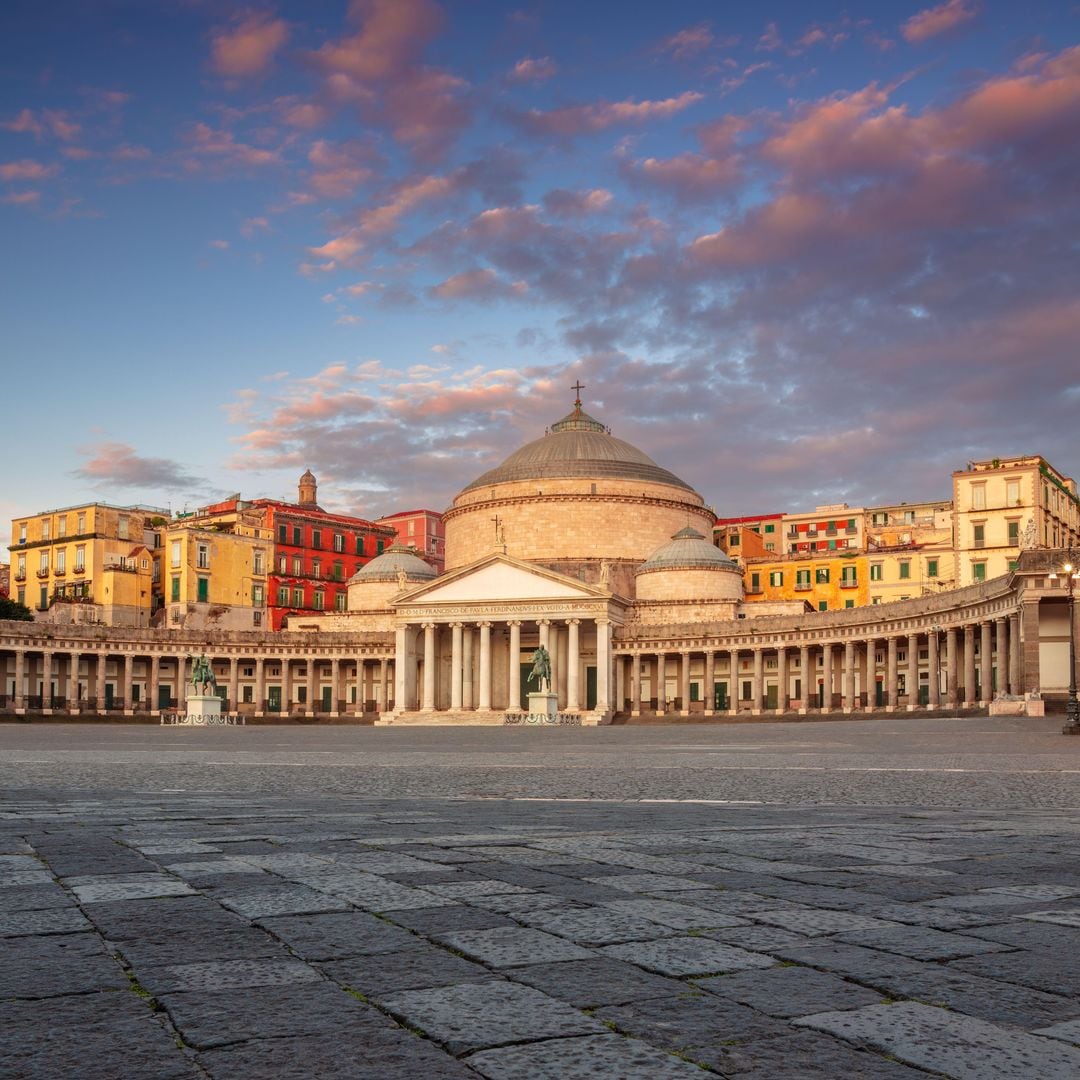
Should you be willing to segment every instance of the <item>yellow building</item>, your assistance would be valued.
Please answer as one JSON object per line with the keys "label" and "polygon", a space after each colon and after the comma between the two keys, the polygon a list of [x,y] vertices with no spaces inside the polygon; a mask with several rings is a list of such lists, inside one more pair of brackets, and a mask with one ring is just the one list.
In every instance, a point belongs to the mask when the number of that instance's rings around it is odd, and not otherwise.
{"label": "yellow building", "polygon": [[868,602],[868,565],[866,555],[854,552],[842,554],[825,552],[819,555],[791,555],[779,558],[753,558],[746,560],[744,575],[745,602],[805,601],[815,612],[865,606]]}
{"label": "yellow building", "polygon": [[967,469],[953,473],[953,541],[957,562],[957,586],[962,586],[993,578],[1017,567],[1021,549],[1038,547],[1055,548],[1076,548],[1080,542],[1080,505],[1076,482],[1057,471],[1040,455],[969,462]]}
{"label": "yellow building", "polygon": [[156,525],[164,522],[166,511],[142,506],[119,507],[101,503],[91,503],[13,519],[12,528],[11,596],[38,613],[38,617],[57,622],[93,622],[119,626],[147,626],[152,609],[152,570]]}
{"label": "yellow building", "polygon": [[164,592],[164,624],[173,628],[216,628],[232,630],[263,628],[267,598],[267,573],[272,552],[272,543],[261,529],[237,533],[199,527],[186,521],[174,521],[164,528],[159,552],[161,581]]}
{"label": "yellow building", "polygon": [[872,605],[913,598],[956,587],[956,559],[952,544],[953,532],[952,504],[948,501],[917,502],[868,507],[865,511],[865,535],[869,566],[869,601]]}

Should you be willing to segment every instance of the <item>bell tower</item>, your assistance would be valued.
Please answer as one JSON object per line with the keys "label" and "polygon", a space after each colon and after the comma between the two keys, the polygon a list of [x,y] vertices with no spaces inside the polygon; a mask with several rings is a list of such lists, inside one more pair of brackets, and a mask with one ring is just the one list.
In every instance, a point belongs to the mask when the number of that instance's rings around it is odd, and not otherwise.
{"label": "bell tower", "polygon": [[313,473],[308,468],[299,479],[298,492],[298,501],[299,505],[304,506],[317,507],[317,482]]}

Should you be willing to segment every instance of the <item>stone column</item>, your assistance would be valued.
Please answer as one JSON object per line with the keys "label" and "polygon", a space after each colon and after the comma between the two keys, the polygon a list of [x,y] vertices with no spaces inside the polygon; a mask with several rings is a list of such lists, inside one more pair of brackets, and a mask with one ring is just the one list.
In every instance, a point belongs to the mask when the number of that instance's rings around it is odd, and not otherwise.
{"label": "stone column", "polygon": [[679,661],[680,665],[680,683],[681,715],[689,715],[690,681],[690,651],[683,651],[680,655]]}
{"label": "stone column", "polygon": [[655,690],[657,702],[656,715],[660,716],[666,714],[666,653],[657,651],[656,658],[656,665]]}
{"label": "stone column", "polygon": [[15,679],[14,708],[18,711],[25,710],[25,699],[24,686],[26,659],[25,649],[15,649]]}
{"label": "stone column", "polygon": [[379,659],[379,664],[377,680],[374,690],[375,708],[376,712],[381,714],[387,707],[386,692],[387,688],[388,662],[385,657]]}
{"label": "stone column", "polygon": [[609,712],[611,708],[611,623],[604,619],[598,619],[596,623],[597,643],[597,711],[603,714]]}
{"label": "stone column", "polygon": [[780,644],[777,648],[777,700],[776,713],[781,714],[787,710],[789,691],[788,651],[786,646]]}
{"label": "stone column", "polygon": [[282,681],[281,694],[281,715],[287,716],[291,714],[292,694],[292,672],[291,657],[286,655],[281,660],[281,677]]}
{"label": "stone column", "polygon": [[239,698],[239,658],[234,656],[229,659],[229,688],[228,692],[229,700],[229,711],[234,713],[238,712]]}
{"label": "stone column", "polygon": [[571,617],[568,621],[567,635],[568,641],[567,649],[566,692],[566,708],[568,712],[580,711],[581,707],[580,684],[580,619]]}
{"label": "stone column", "polygon": [[751,710],[752,714],[761,714],[763,703],[763,651],[761,647],[754,646],[753,651],[753,664]]}
{"label": "stone column", "polygon": [[990,620],[985,620],[981,623],[980,654],[979,668],[980,672],[980,692],[979,696],[980,704],[986,704],[993,698],[992,681],[993,662],[992,641],[991,633],[992,629]]}
{"label": "stone column", "polygon": [[176,689],[177,711],[181,713],[186,713],[187,691],[187,661],[186,656],[181,655],[176,658],[177,677],[176,678]]}
{"label": "stone column", "polygon": [[51,685],[52,681],[53,655],[52,651],[43,651],[42,656],[42,709],[51,712],[53,705],[53,701]]}
{"label": "stone column", "polygon": [[844,643],[843,664],[843,710],[847,713],[853,712],[854,707],[855,685],[855,643],[849,640]]}
{"label": "stone column", "polygon": [[908,634],[908,711],[913,711],[918,707],[919,699],[919,660],[918,633]]}
{"label": "stone column", "polygon": [[520,708],[521,680],[520,667],[521,643],[520,639],[521,625],[520,620],[510,620],[509,625],[509,636],[507,689],[508,711],[514,711]]}
{"label": "stone column", "polygon": [[423,625],[424,634],[423,685],[423,693],[421,705],[421,712],[432,712],[435,708],[435,680],[436,670],[435,647],[435,623],[428,622]]}
{"label": "stone column", "polygon": [[70,652],[69,659],[67,704],[69,713],[79,711],[78,679],[79,675],[80,652]]}
{"label": "stone column", "polygon": [[1008,618],[1000,615],[996,620],[996,646],[995,650],[997,679],[997,691],[1002,694],[1009,694],[1008,665],[1009,649],[1008,636]]}
{"label": "stone column", "polygon": [[265,675],[265,659],[261,656],[257,656],[255,664],[255,697],[254,712],[256,716],[261,716],[265,714],[266,704]]}
{"label": "stone column", "polygon": [[932,629],[928,633],[929,681],[929,708],[936,709],[940,707],[940,643],[937,629]]}
{"label": "stone column", "polygon": [[151,714],[160,712],[158,703],[159,699],[160,679],[160,657],[157,653],[150,655],[150,664],[148,684],[148,708]]}
{"label": "stone column", "polygon": [[969,624],[964,626],[964,643],[963,647],[964,655],[964,700],[966,704],[974,704],[976,700],[976,670],[974,640],[974,624]]}
{"label": "stone column", "polygon": [[639,716],[642,691],[642,670],[640,653],[634,652],[631,656],[630,716]]}
{"label": "stone column", "polygon": [[407,671],[409,666],[408,647],[408,627],[404,625],[396,627],[395,634],[395,649],[394,680],[395,684],[394,699],[394,711],[399,712],[408,710],[412,704],[407,701]]}
{"label": "stone column", "polygon": [[801,716],[807,714],[811,692],[810,648],[804,644],[799,650],[799,661],[801,696],[798,712]]}
{"label": "stone column", "polygon": [[478,697],[478,707],[480,711],[491,711],[491,622],[480,622],[479,690]]}
{"label": "stone column", "polygon": [[[462,707],[466,710],[475,709],[474,679],[474,634],[472,626],[464,625],[462,631],[463,644],[462,649]],[[514,624],[511,624],[511,648],[512,666],[516,667],[520,660],[513,657]],[[518,641],[520,654],[520,623],[518,623]]]}
{"label": "stone column", "polygon": [[1016,612],[1009,616],[1009,642],[1008,673],[1008,684],[1010,693],[1016,695],[1021,694],[1020,677],[1020,666],[1021,646],[1019,630],[1019,616]]}
{"label": "stone column", "polygon": [[738,653],[738,649],[729,649],[728,654],[729,682],[728,711],[731,716],[737,715],[739,708]]}
{"label": "stone column", "polygon": [[548,644],[551,666],[551,692],[557,695],[557,704],[564,704],[565,698],[559,696],[559,686],[561,677],[560,664],[560,630],[557,624],[550,624],[548,634]]}
{"label": "stone column", "polygon": [[543,618],[538,620],[539,640],[539,645],[543,647],[550,653],[550,620]]}
{"label": "stone column", "polygon": [[886,711],[894,711],[898,705],[898,638],[893,635],[887,639],[886,701]]}
{"label": "stone column", "polygon": [[627,672],[626,655],[613,655],[615,688],[615,694],[613,711],[618,712],[623,710],[627,698],[626,690]]}
{"label": "stone column", "polygon": [[451,695],[450,708],[455,711],[462,710],[462,634],[463,628],[461,622],[453,622],[451,626]]}
{"label": "stone column", "polygon": [[714,715],[715,707],[715,651],[708,648],[705,652],[705,667],[703,696],[704,700],[704,715],[709,716]]}
{"label": "stone column", "polygon": [[[335,717],[339,715],[340,684],[340,658],[336,656],[331,656],[331,689],[330,716]],[[358,678],[358,696],[362,698],[362,679]],[[362,665],[357,666],[358,677],[362,669]]]}
{"label": "stone column", "polygon": [[307,660],[307,688],[306,695],[307,699],[306,708],[306,714],[310,716],[314,715],[316,711],[316,698],[318,687],[318,680],[316,659],[309,656]]}
{"label": "stone column", "polygon": [[130,716],[133,712],[133,704],[132,700],[133,686],[134,655],[131,651],[124,654],[124,660],[121,691],[124,704],[124,713]]}
{"label": "stone column", "polygon": [[959,705],[958,685],[957,631],[955,627],[949,627],[946,633],[946,707],[955,708]]}
{"label": "stone column", "polygon": [[[365,658],[358,655],[355,659],[355,695],[354,714],[359,716],[366,712],[366,706],[370,672]],[[372,688],[372,697],[376,696],[373,688]]]}
{"label": "stone column", "polygon": [[828,712],[832,711],[833,670],[833,643],[828,643],[822,646],[823,652],[823,699],[822,712]]}
{"label": "stone column", "polygon": [[100,652],[96,654],[96,685],[95,694],[97,705],[96,707],[99,714],[105,712],[105,697],[106,677],[107,655]]}

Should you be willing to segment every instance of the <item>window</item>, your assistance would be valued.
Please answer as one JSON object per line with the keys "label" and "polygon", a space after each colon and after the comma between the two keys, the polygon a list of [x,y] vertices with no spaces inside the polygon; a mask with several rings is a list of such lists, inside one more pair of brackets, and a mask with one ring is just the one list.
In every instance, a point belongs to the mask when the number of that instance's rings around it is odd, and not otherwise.
{"label": "window", "polygon": [[915,512],[912,510],[905,510],[903,516],[903,524],[914,524],[915,520]]}
{"label": "window", "polygon": [[179,568],[181,565],[181,540],[173,540],[170,546],[171,553],[170,558],[170,564],[171,568]]}
{"label": "window", "polygon": [[152,565],[152,580],[155,584],[159,582],[161,578],[161,563],[159,559],[154,559]]}
{"label": "window", "polygon": [[986,577],[986,562],[977,562],[972,564],[973,576],[973,580],[977,582],[985,581]]}
{"label": "window", "polygon": [[170,598],[171,602],[178,602],[180,599],[180,586],[181,584],[179,576],[171,576],[170,593]]}
{"label": "window", "polygon": [[118,539],[129,539],[129,519],[125,514],[118,517]]}
{"label": "window", "polygon": [[201,576],[197,578],[197,601],[204,603],[209,601],[209,579]]}
{"label": "window", "polygon": [[40,551],[39,562],[39,574],[47,574],[49,569],[49,554],[48,550]]}
{"label": "window", "polygon": [[294,526],[292,530],[292,542],[293,546],[302,546],[302,528],[299,526]]}
{"label": "window", "polygon": [[345,611],[346,609],[347,593],[340,591],[335,594],[335,610],[339,611]]}
{"label": "window", "polygon": [[1008,570],[1011,571],[1018,569],[1019,564],[1019,560],[1010,560],[1008,563]]}
{"label": "window", "polygon": [[257,627],[262,625],[262,613],[259,609],[253,612],[253,626]]}
{"label": "window", "polygon": [[854,599],[845,599],[845,605],[844,603],[845,608],[853,608],[855,603]]}
{"label": "window", "polygon": [[899,579],[910,579],[910,570],[911,568],[910,561],[904,560],[899,563]]}
{"label": "window", "polygon": [[312,575],[317,578],[321,576],[322,570],[321,559],[312,559]]}
{"label": "window", "polygon": [[981,510],[986,508],[986,483],[974,483],[971,490],[972,496],[971,508],[975,510]]}
{"label": "window", "polygon": [[809,589],[811,585],[809,569],[800,569],[796,571],[796,589]]}
{"label": "window", "polygon": [[355,540],[355,552],[357,556],[364,556],[364,537],[358,535]]}
{"label": "window", "polygon": [[262,550],[256,550],[253,554],[253,573],[257,575],[262,575],[264,572],[264,554]]}
{"label": "window", "polygon": [[24,522],[19,524],[19,535],[18,540],[19,544],[25,544],[27,541],[27,523]]}
{"label": "window", "polygon": [[378,539],[376,544],[377,550],[377,554],[380,555],[383,553],[384,547],[384,542],[382,539]]}
{"label": "window", "polygon": [[870,565],[870,581],[881,581],[883,578],[883,565],[879,563],[875,563]]}
{"label": "window", "polygon": [[253,606],[260,607],[264,604],[264,586],[260,584],[253,584],[252,589],[252,602]]}
{"label": "window", "polygon": [[1006,481],[1006,506],[1015,506],[1020,505],[1021,500],[1020,495],[1020,483],[1019,479],[1011,479]]}
{"label": "window", "polygon": [[293,588],[293,606],[298,607],[304,607],[304,596],[302,588]]}
{"label": "window", "polygon": [[202,569],[209,569],[209,547],[205,544],[197,544],[197,568]]}
{"label": "window", "polygon": [[1019,521],[1012,520],[1007,522],[1008,538],[1008,542],[1010,546],[1017,546],[1019,543]]}
{"label": "window", "polygon": [[938,559],[930,559],[927,563],[927,578],[937,578],[939,573],[938,568]]}
{"label": "window", "polygon": [[771,587],[779,587],[783,586],[783,571],[771,571],[769,577]]}
{"label": "window", "polygon": [[841,584],[849,587],[857,584],[857,568],[853,566],[845,566],[842,570]]}
{"label": "window", "polygon": [[82,573],[85,569],[85,545],[77,545],[75,551],[75,570]]}
{"label": "window", "polygon": [[985,546],[985,524],[977,524],[973,526],[973,548],[981,548]]}
{"label": "window", "polygon": [[764,546],[766,551],[775,551],[775,544],[772,542],[766,542]]}
{"label": "window", "polygon": [[415,521],[411,520],[407,522],[407,532],[409,537],[413,537],[415,530]]}
{"label": "window", "polygon": [[333,566],[333,575],[334,579],[339,581],[343,579],[343,565],[341,560],[335,560]]}
{"label": "window", "polygon": [[751,574],[751,585],[750,592],[755,593],[761,591],[760,577],[760,573],[755,572]]}
{"label": "window", "polygon": [[818,611],[828,611],[828,602],[824,600],[818,602]]}
{"label": "window", "polygon": [[323,610],[325,606],[325,593],[320,589],[314,591],[313,598],[313,605],[316,610]]}
{"label": "window", "polygon": [[288,556],[282,554],[279,559],[279,572],[284,575],[288,572]]}
{"label": "window", "polygon": [[344,552],[345,544],[345,538],[343,534],[335,533],[333,537],[333,550],[340,553]]}
{"label": "window", "polygon": [[79,513],[77,517],[77,533],[80,535],[84,534],[86,530],[86,518],[85,513]]}
{"label": "window", "polygon": [[56,553],[56,573],[61,574],[66,572],[66,549],[59,549]]}
{"label": "window", "polygon": [[888,514],[885,512],[876,512],[872,514],[871,521],[874,526],[885,526],[888,522]]}
{"label": "window", "polygon": [[302,560],[300,556],[294,556],[292,560],[292,572],[294,576],[299,576],[302,572]]}
{"label": "window", "polygon": [[278,586],[277,602],[279,606],[288,606],[289,602],[289,588],[286,586]]}
{"label": "window", "polygon": [[315,549],[322,549],[322,531],[317,529],[312,531],[312,547]]}
{"label": "window", "polygon": [[278,527],[278,542],[285,545],[288,541],[288,533],[287,526],[281,523]]}
{"label": "window", "polygon": [[740,542],[740,536],[737,532],[731,534],[729,538],[729,546],[739,546]]}
{"label": "window", "polygon": [[881,601],[881,597],[876,595],[871,598],[871,605],[879,605]]}
{"label": "window", "polygon": [[26,557],[25,553],[20,553],[17,558],[16,571],[16,577],[19,579],[25,579],[26,573]]}
{"label": "window", "polygon": [[764,527],[764,531],[767,535],[775,532],[775,525],[772,523],[767,523]]}
{"label": "window", "polygon": [[44,585],[40,587],[38,608],[43,611],[48,609],[48,585]]}
{"label": "window", "polygon": [[42,532],[41,536],[42,540],[51,540],[51,519],[46,518],[42,520]]}
{"label": "window", "polygon": [[828,584],[830,580],[830,569],[827,567],[816,568],[815,577],[816,584]]}

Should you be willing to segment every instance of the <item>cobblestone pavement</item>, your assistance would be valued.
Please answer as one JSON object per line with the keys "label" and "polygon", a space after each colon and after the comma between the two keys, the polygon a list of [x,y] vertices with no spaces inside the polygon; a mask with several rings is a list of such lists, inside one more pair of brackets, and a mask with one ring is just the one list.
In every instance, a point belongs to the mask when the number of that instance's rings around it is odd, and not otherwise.
{"label": "cobblestone pavement", "polygon": [[[1076,1078],[1080,1067],[1080,841],[1074,740],[1050,739],[1051,729],[897,720],[873,730],[858,724],[622,730],[606,741],[592,732],[487,732],[487,752],[474,732],[364,732],[303,728],[200,732],[80,727],[0,727],[0,1076],[9,1077],[422,1078],[739,1078]],[[763,778],[768,798],[725,803],[715,789],[751,790]],[[806,800],[804,770],[783,767],[794,758],[816,771],[814,797]],[[565,797],[575,785],[623,795]],[[687,797],[672,778],[695,771]]]}

